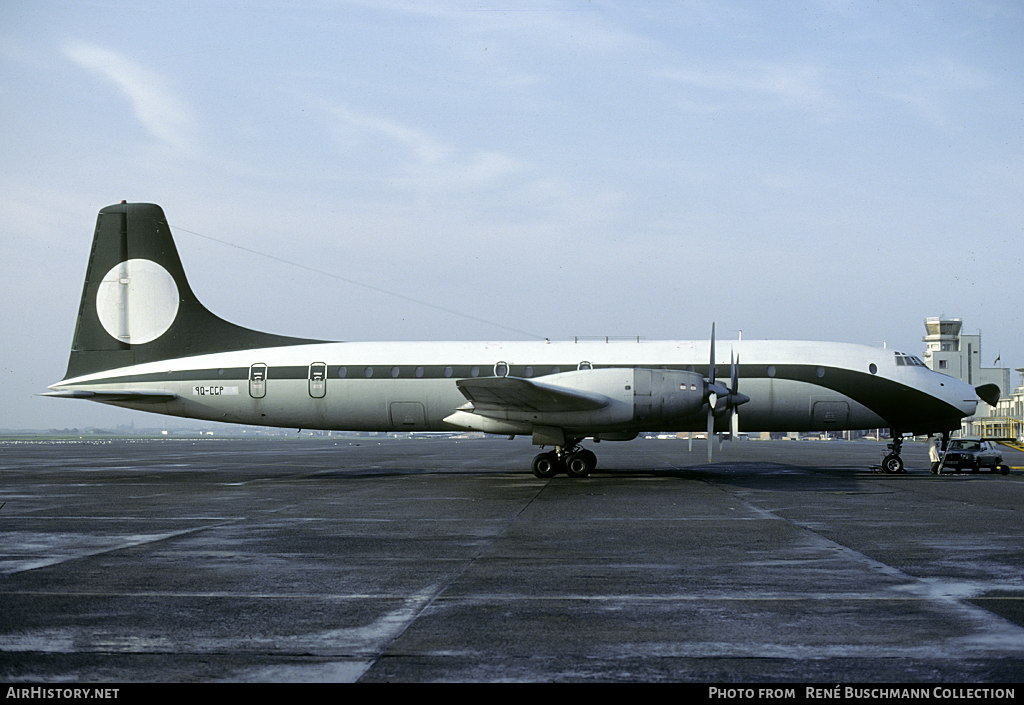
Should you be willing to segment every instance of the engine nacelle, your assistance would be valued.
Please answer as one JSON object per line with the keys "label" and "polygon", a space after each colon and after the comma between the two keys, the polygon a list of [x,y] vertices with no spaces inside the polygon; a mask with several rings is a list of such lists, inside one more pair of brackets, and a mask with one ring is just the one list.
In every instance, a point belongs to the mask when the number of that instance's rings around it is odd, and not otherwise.
{"label": "engine nacelle", "polygon": [[616,368],[583,369],[550,375],[534,380],[485,380],[471,385],[464,384],[471,402],[443,420],[455,426],[492,433],[514,435],[532,433],[537,444],[563,445],[565,435],[602,437],[611,441],[618,433],[624,437],[642,430],[673,430],[700,416],[705,403],[707,384],[701,375],[687,371],[624,367]]}
{"label": "engine nacelle", "polygon": [[645,430],[663,430],[671,428],[671,423],[692,417],[701,416],[706,394],[706,382],[700,374],[686,371],[638,368],[605,368],[572,371],[540,378],[545,385],[598,395],[606,401],[600,408],[583,411],[509,411],[503,414],[486,411],[486,415],[514,422],[573,429],[607,429],[629,427]]}
{"label": "engine nacelle", "polygon": [[699,415],[705,405],[705,380],[699,373],[677,370],[647,369],[634,369],[634,420],[642,425],[645,430],[663,430],[663,424]]}

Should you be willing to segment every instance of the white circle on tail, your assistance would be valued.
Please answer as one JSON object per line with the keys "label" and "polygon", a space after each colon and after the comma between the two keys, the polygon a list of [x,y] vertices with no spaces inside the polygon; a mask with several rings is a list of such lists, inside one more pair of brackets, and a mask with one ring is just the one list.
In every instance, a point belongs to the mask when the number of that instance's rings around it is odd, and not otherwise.
{"label": "white circle on tail", "polygon": [[114,266],[102,279],[96,292],[96,308],[99,319],[107,333],[119,341],[130,344],[144,344],[157,339],[167,331],[175,319],[179,305],[179,293],[175,281],[168,271],[156,262],[144,259],[131,259]]}

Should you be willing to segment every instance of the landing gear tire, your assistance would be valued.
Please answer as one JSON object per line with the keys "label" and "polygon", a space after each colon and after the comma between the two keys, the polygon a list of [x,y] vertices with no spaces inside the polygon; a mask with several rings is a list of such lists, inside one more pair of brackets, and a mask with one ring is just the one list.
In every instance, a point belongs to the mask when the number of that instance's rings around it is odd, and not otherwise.
{"label": "landing gear tire", "polygon": [[582,478],[587,476],[592,472],[596,465],[596,455],[587,450],[580,450],[570,454],[566,457],[565,464],[566,473],[571,477],[576,478]]}
{"label": "landing gear tire", "polygon": [[534,475],[539,478],[544,479],[549,479],[557,475],[562,469],[561,464],[556,453],[553,451],[539,454],[533,459],[532,470]]}
{"label": "landing gear tire", "polygon": [[891,454],[886,456],[882,462],[882,471],[887,474],[896,474],[904,472],[904,464],[900,456],[893,454]]}

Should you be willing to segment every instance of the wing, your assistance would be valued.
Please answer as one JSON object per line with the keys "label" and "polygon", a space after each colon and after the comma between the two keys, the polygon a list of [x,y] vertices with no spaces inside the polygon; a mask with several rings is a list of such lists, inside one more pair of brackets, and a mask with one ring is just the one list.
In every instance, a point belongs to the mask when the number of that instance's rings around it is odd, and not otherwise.
{"label": "wing", "polygon": [[504,377],[464,379],[456,382],[458,388],[471,403],[474,410],[485,413],[490,410],[541,412],[553,412],[592,411],[606,407],[610,401],[605,395],[548,384],[522,378]]}

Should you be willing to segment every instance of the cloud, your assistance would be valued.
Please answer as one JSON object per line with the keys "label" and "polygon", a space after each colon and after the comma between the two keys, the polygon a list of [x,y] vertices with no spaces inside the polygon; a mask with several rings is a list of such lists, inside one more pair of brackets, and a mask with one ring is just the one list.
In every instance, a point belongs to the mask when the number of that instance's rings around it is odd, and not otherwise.
{"label": "cloud", "polygon": [[186,152],[191,151],[195,121],[192,112],[184,102],[173,93],[159,75],[115,52],[88,43],[74,43],[65,48],[66,56],[82,67],[99,75],[113,83],[131,102],[136,117],[154,137],[174,149]]}
{"label": "cloud", "polygon": [[430,164],[443,161],[449,150],[443,145],[421,130],[404,125],[393,119],[359,113],[339,106],[335,106],[329,109],[330,113],[344,124],[362,131],[369,132],[406,145],[421,163]]}
{"label": "cloud", "polygon": [[[493,187],[512,175],[528,170],[528,166],[501,151],[487,150],[471,152],[448,144],[423,130],[400,122],[391,118],[361,113],[336,105],[326,109],[335,120],[332,130],[335,139],[346,147],[366,141],[375,136],[400,146],[410,158],[402,166],[405,175],[393,179],[394,183],[416,191],[454,191]],[[401,164],[400,158],[393,164]]]}
{"label": "cloud", "polygon": [[[766,100],[769,107],[817,111],[832,104],[834,100],[825,86],[821,70],[814,66],[805,64],[789,64],[765,63],[732,70],[720,71],[689,69],[680,69],[663,72],[665,78],[700,90],[714,92],[721,96],[736,95],[735,107],[741,106],[764,108]],[[750,97],[757,97],[752,103]]]}
{"label": "cloud", "polygon": [[915,112],[932,126],[941,128],[948,127],[962,106],[972,104],[968,94],[993,90],[993,83],[985,73],[949,60],[936,60],[929,62],[922,62],[895,72],[888,80],[888,90],[882,89],[881,94]]}

